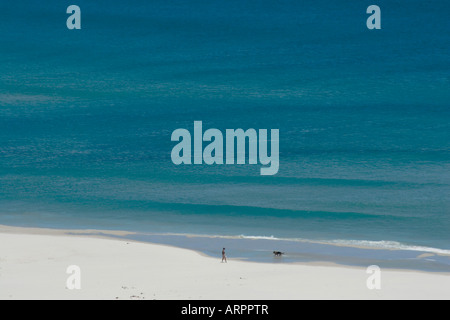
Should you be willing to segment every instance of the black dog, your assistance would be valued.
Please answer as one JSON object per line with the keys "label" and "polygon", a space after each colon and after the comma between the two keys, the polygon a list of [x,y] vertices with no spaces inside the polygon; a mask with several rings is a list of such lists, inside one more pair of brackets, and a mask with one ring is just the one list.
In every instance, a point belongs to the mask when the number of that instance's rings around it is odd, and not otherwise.
{"label": "black dog", "polygon": [[285,253],[278,251],[273,251],[273,254],[276,256],[281,256]]}

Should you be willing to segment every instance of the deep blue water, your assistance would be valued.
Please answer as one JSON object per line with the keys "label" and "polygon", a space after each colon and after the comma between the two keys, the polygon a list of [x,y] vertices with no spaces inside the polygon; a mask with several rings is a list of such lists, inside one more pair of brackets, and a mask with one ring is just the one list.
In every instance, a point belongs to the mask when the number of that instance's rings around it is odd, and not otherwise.
{"label": "deep blue water", "polygon": [[[450,250],[450,3],[446,1],[376,1],[382,12],[382,30],[367,30],[366,25],[368,1],[118,1],[76,1],[82,12],[82,30],[66,29],[67,3],[59,1],[24,1],[0,2],[0,224],[53,227],[121,229],[146,232],[260,236],[294,239],[364,241]],[[204,128],[280,129],[280,169],[276,176],[259,176],[260,165],[174,166],[171,161],[171,132],[179,127],[193,130],[193,121],[202,120]]]}

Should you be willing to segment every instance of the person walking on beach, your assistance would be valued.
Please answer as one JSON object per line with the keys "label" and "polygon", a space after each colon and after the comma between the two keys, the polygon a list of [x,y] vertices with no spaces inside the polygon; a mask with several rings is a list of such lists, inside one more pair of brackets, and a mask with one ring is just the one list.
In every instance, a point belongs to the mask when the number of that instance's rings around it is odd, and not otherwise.
{"label": "person walking on beach", "polygon": [[222,264],[223,262],[227,263],[227,260],[225,252],[225,248],[223,248],[222,253]]}

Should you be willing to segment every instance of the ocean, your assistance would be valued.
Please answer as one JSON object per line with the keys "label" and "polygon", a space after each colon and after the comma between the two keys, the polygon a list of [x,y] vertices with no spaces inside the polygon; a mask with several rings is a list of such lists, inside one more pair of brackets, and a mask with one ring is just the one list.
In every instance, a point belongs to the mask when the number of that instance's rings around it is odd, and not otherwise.
{"label": "ocean", "polygon": [[[229,256],[273,262],[272,249],[286,249],[285,261],[330,261],[362,265],[375,262],[382,265],[450,272],[450,26],[448,1],[377,1],[382,16],[380,31],[366,28],[368,1],[234,1],[143,1],[75,1],[81,9],[81,30],[69,30],[66,25],[68,3],[54,0],[41,2],[19,0],[0,4],[0,224],[20,226],[76,229],[123,230],[138,233],[130,238],[189,247],[213,255],[227,245]],[[280,129],[280,168],[275,176],[260,176],[260,165],[173,165],[171,133],[180,127],[192,131],[194,121],[202,121],[204,129]],[[428,252],[426,261],[418,256]]]}

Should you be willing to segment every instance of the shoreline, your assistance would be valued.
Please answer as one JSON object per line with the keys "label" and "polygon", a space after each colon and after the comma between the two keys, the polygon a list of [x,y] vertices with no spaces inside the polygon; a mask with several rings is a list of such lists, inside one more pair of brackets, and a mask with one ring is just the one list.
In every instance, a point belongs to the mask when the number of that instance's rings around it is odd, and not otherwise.
{"label": "shoreline", "polygon": [[[213,258],[220,258],[220,250],[224,246],[230,249],[234,260],[262,263],[293,264],[298,264],[318,266],[334,266],[362,268],[371,265],[380,265],[383,269],[425,272],[450,275],[450,255],[440,253],[417,250],[408,250],[392,248],[386,248],[340,243],[332,243],[323,241],[297,240],[239,236],[188,234],[164,233],[144,233],[137,231],[132,231],[109,229],[68,229],[33,227],[11,226],[0,224],[0,233],[32,234],[88,237],[102,239],[112,239],[164,246],[180,249],[190,250],[206,257]],[[275,250],[285,252],[283,257],[275,258],[271,252]],[[431,262],[437,260],[439,264]]]}
{"label": "shoreline", "polygon": [[[220,256],[214,258],[195,251],[164,245],[147,243],[98,235],[98,230],[76,230],[88,233],[84,235],[71,235],[72,230],[9,227],[0,225],[0,299],[166,299],[171,300],[188,299],[232,299],[236,300],[255,299],[289,300],[304,299],[450,299],[450,274],[385,268],[381,269],[381,290],[368,290],[366,283],[369,276],[366,268],[337,265],[323,265],[312,263],[260,263],[230,258],[228,263],[220,263]],[[69,265],[79,265],[82,277],[80,290],[69,290],[66,286],[67,275],[66,270]],[[123,236],[129,232],[110,231],[116,235]]]}

